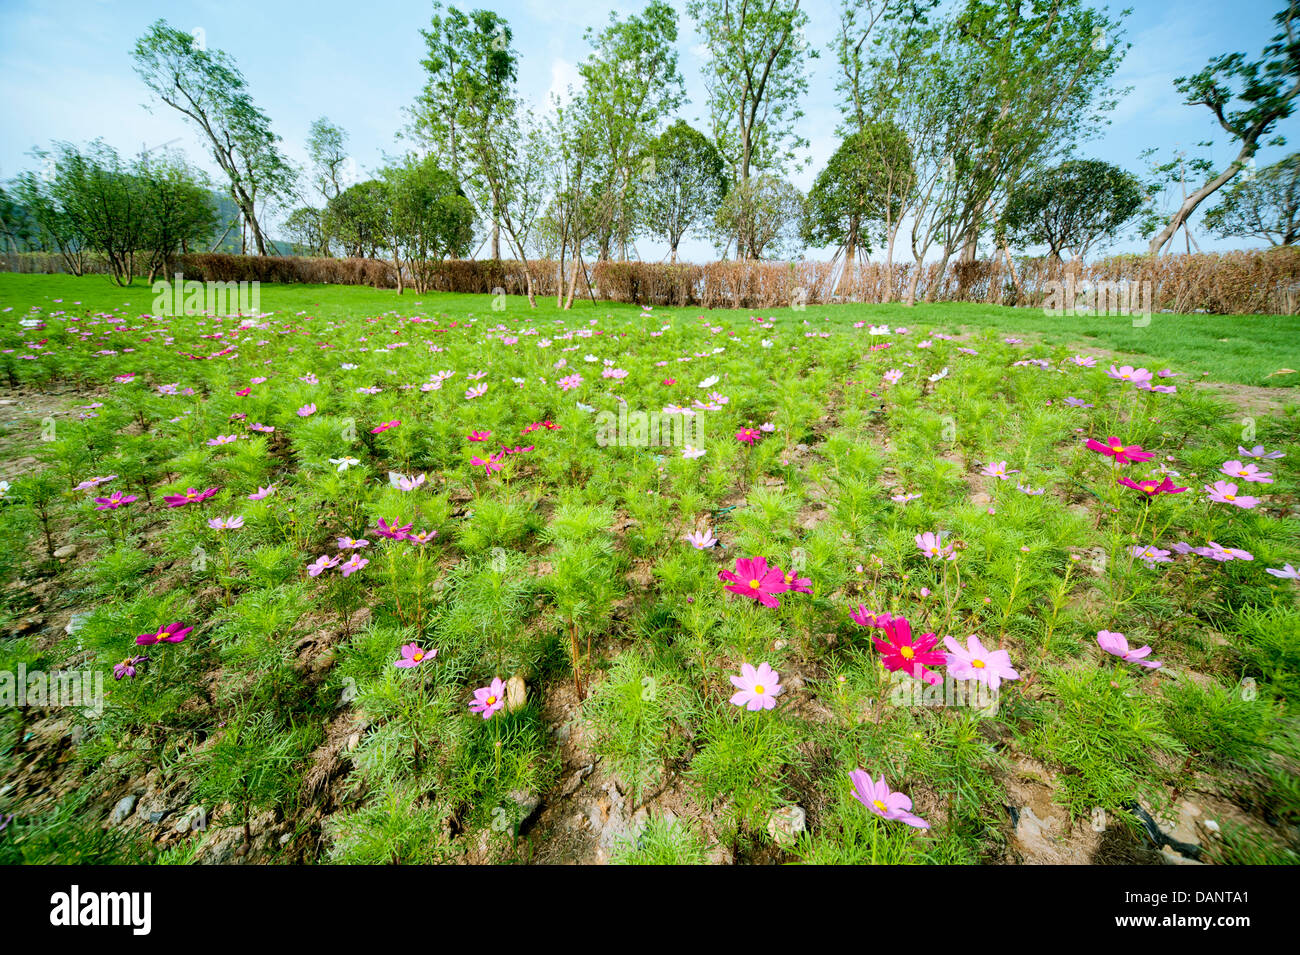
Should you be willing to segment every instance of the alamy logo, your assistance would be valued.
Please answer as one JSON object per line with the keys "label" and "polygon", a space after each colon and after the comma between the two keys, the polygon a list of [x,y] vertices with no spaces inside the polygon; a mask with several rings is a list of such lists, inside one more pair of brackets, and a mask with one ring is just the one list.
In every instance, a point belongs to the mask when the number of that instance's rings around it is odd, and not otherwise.
{"label": "alamy logo", "polygon": [[24,663],[19,663],[16,671],[0,670],[0,707],[79,707],[88,717],[99,717],[104,711],[104,676],[103,671],[71,670],[48,673],[41,671],[28,671]]}
{"label": "alamy logo", "polygon": [[69,892],[54,893],[51,897],[50,925],[61,927],[90,926],[130,926],[136,936],[147,935],[151,932],[151,892],[81,892],[78,885],[73,884]]}
{"label": "alamy logo", "polygon": [[617,414],[607,411],[600,412],[595,419],[597,445],[601,447],[617,446],[640,447],[700,447],[703,443],[702,415],[696,414],[638,411],[629,413],[626,405],[621,405]]}
{"label": "alamy logo", "polygon": [[255,315],[259,313],[260,301],[260,282],[215,282],[185,281],[179,272],[174,275],[174,281],[160,280],[153,283],[152,290],[155,296],[152,306],[152,315],[160,317],[215,315]]}

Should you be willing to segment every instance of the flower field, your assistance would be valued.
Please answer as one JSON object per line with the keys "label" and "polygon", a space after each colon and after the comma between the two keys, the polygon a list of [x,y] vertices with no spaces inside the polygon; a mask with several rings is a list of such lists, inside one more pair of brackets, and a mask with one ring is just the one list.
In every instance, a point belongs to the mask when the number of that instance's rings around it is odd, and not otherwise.
{"label": "flower field", "polygon": [[[1296,317],[1157,316],[1149,329],[1113,318],[1046,319],[1040,311],[968,306],[828,306],[755,312],[550,303],[466,295],[401,296],[363,288],[264,286],[257,315],[153,316],[148,288],[113,289],[100,277],[0,276],[0,511],[5,629],[0,659],[0,862],[1294,863],[1299,836],[1300,553],[1296,389],[1268,373],[1295,364]],[[1248,320],[1262,332],[1213,351],[1189,342],[1230,340]],[[71,675],[82,696],[59,698]]]}

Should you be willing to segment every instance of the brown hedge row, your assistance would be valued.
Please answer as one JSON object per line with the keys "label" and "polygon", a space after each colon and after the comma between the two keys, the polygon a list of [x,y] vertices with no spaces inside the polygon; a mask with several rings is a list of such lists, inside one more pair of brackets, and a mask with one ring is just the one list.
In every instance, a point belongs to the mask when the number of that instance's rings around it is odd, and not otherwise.
{"label": "brown hedge row", "polygon": [[[1091,282],[1150,282],[1153,309],[1180,312],[1295,314],[1300,308],[1300,247],[1169,256],[1154,260],[1143,256],[1118,256],[1083,265],[1037,258],[1017,260],[1013,273],[1002,258],[948,266],[940,280],[937,264],[925,264],[918,282],[917,301],[958,301],[1042,307],[1055,281],[1082,290]],[[837,276],[830,262],[733,262],[699,265],[638,262],[595,262],[578,271],[578,296],[653,306],[763,308],[842,301],[874,303],[902,301],[915,265],[870,263],[844,267]],[[380,260],[209,254],[178,255],[167,275],[178,271],[193,280],[367,285],[394,289],[397,278],[392,263]],[[490,294],[499,288],[512,295],[523,295],[527,283],[518,261],[457,261],[443,262],[435,268],[431,291]],[[0,257],[5,270],[31,273],[65,271],[61,257],[47,253],[24,253]],[[529,262],[536,295],[556,295],[558,264],[548,259]],[[87,255],[87,272],[107,272],[103,259]]]}

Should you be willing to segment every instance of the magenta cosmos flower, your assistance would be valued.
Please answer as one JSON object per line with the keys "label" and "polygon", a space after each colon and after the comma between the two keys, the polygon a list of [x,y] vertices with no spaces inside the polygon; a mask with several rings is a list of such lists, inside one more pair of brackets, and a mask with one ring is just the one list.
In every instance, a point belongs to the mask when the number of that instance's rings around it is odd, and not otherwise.
{"label": "magenta cosmos flower", "polygon": [[935,685],[941,682],[941,677],[928,668],[946,665],[946,654],[934,649],[939,639],[935,633],[927,633],[913,639],[910,623],[906,618],[897,617],[878,627],[884,632],[884,638],[877,636],[872,638],[874,646],[881,655],[883,665],[892,672],[903,671],[928,684]]}
{"label": "magenta cosmos flower", "polygon": [[1154,452],[1144,451],[1139,445],[1125,446],[1118,437],[1107,437],[1107,443],[1103,444],[1093,439],[1088,439],[1085,443],[1086,447],[1093,451],[1113,457],[1117,463],[1123,464],[1148,461],[1155,456]]}
{"label": "magenta cosmos flower", "polygon": [[878,782],[863,770],[859,769],[849,773],[855,797],[870,811],[884,819],[892,821],[899,821],[914,828],[928,829],[930,824],[911,812],[912,802],[909,797],[901,793],[892,792],[887,785],[883,774]]}
{"label": "magenta cosmos flower", "polygon": [[732,704],[745,707],[749,711],[769,710],[775,706],[777,696],[784,692],[779,680],[779,674],[764,661],[757,669],[749,663],[742,663],[740,676],[730,675],[729,679],[738,691],[729,699]]}
{"label": "magenta cosmos flower", "polygon": [[135,676],[135,669],[142,663],[150,658],[142,656],[128,657],[120,663],[113,664],[113,680],[120,680],[123,676],[128,677]]}
{"label": "magenta cosmos flower", "polygon": [[416,668],[426,659],[434,659],[438,653],[436,649],[426,651],[413,642],[402,646],[401,651],[401,658],[393,664],[399,668]]}
{"label": "magenta cosmos flower", "polygon": [[735,437],[740,442],[752,445],[760,436],[759,432],[750,428],[745,428],[736,433]]}
{"label": "magenta cosmos flower", "polygon": [[324,570],[336,567],[339,563],[341,558],[337,556],[333,557],[326,555],[322,555],[308,565],[308,572],[311,577],[318,577]]}
{"label": "magenta cosmos flower", "polygon": [[174,622],[161,628],[154,633],[138,635],[135,641],[137,645],[147,646],[163,642],[174,643],[180,643],[192,632],[193,627],[186,627],[182,622]]}
{"label": "magenta cosmos flower", "polygon": [[109,510],[115,510],[120,507],[135,502],[138,498],[134,495],[125,495],[120,491],[116,491],[107,498],[97,497],[94,499],[97,505],[95,509],[100,511]]}
{"label": "magenta cosmos flower", "polygon": [[1175,486],[1167,475],[1161,482],[1150,479],[1136,482],[1126,477],[1118,478],[1118,484],[1143,492],[1149,499],[1162,494],[1182,493],[1189,488]]}
{"label": "magenta cosmos flower", "polygon": [[193,503],[199,503],[213,496],[218,492],[218,488],[212,487],[200,492],[193,488],[189,488],[182,494],[164,496],[163,500],[169,508],[181,507]]}
{"label": "magenta cosmos flower", "polygon": [[380,536],[388,539],[397,540],[405,540],[412,528],[414,524],[400,525],[396,519],[391,524],[380,518],[375,532]]}
{"label": "magenta cosmos flower", "polygon": [[487,440],[487,438],[491,436],[492,432],[488,430],[478,430],[470,432],[466,439],[471,442],[482,442]]}
{"label": "magenta cosmos flower", "polygon": [[1100,647],[1107,652],[1131,663],[1136,663],[1142,666],[1153,669],[1158,668],[1162,665],[1160,661],[1143,659],[1152,652],[1150,645],[1135,649],[1130,649],[1127,639],[1123,633],[1113,632],[1103,630],[1098,632],[1097,641]]}
{"label": "magenta cosmos flower", "polygon": [[488,686],[477,688],[474,692],[474,700],[468,705],[471,712],[480,714],[485,721],[505,706],[505,686],[499,677],[495,677]]}
{"label": "magenta cosmos flower", "polygon": [[766,559],[760,556],[752,558],[737,558],[735,572],[723,570],[718,573],[719,579],[731,581],[724,589],[739,595],[749,597],[770,608],[780,607],[780,603],[774,596],[786,590],[785,576],[779,567],[767,565]]}
{"label": "magenta cosmos flower", "polygon": [[1227,503],[1243,509],[1253,509],[1259,502],[1258,498],[1248,495],[1239,495],[1238,486],[1234,483],[1220,480],[1211,485],[1205,485],[1204,489],[1211,501],[1221,503]]}
{"label": "magenta cosmos flower", "polygon": [[959,680],[973,679],[988,686],[995,692],[1003,679],[1012,680],[1019,678],[1018,673],[1011,667],[1008,652],[1004,650],[991,651],[985,648],[976,634],[968,637],[966,649],[950,636],[944,638],[944,643],[950,652],[946,656],[946,663],[952,676]]}
{"label": "magenta cosmos flower", "polygon": [[401,420],[394,420],[382,423],[376,427],[371,429],[371,433],[378,434],[396,427],[401,424]]}

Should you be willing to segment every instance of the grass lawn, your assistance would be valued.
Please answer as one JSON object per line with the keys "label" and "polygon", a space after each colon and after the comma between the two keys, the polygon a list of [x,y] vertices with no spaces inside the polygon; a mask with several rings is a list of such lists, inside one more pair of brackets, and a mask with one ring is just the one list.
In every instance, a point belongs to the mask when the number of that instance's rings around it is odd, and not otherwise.
{"label": "grass lawn", "polygon": [[486,296],[416,295],[351,287],[263,286],[258,317],[152,315],[153,292],[84,277],[0,275],[0,584],[0,704],[8,673],[69,674],[98,691],[72,702],[48,695],[0,711],[0,862],[1146,863],[1191,858],[1213,863],[1297,862],[1300,659],[1297,375],[1300,317],[1152,315],[1150,324],[973,305],[819,307],[707,312],[583,302],[569,312]]}

